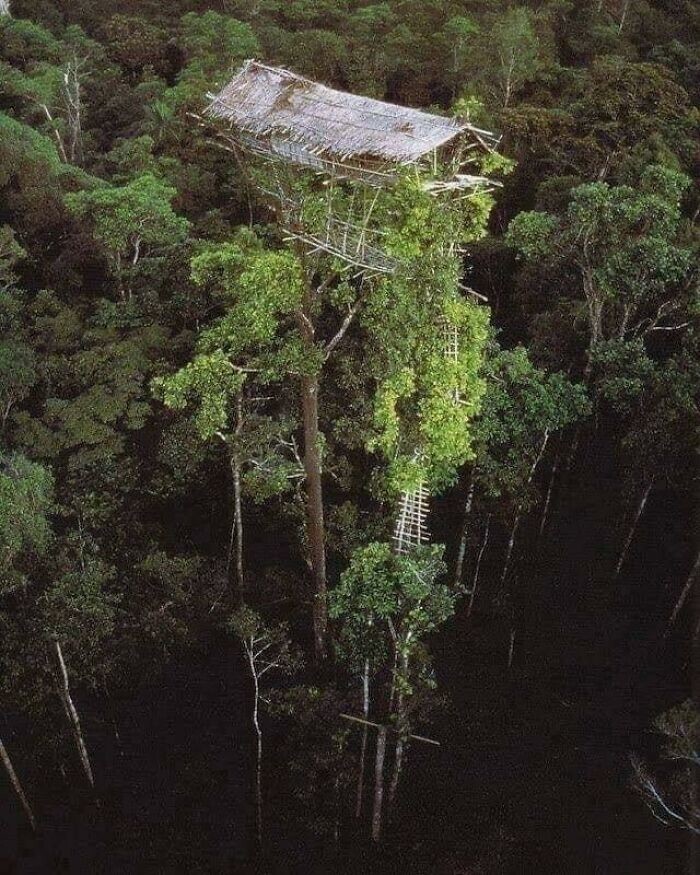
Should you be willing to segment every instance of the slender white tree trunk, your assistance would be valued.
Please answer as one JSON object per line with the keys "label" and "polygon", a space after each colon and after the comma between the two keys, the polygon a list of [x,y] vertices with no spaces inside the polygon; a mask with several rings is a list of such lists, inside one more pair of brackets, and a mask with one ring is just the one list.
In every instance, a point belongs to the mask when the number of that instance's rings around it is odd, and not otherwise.
{"label": "slender white tree trunk", "polygon": [[547,524],[549,511],[555,482],[561,458],[561,440],[560,445],[555,456],[552,467],[544,506],[538,534],[542,537]]}
{"label": "slender white tree trunk", "polygon": [[[234,512],[229,545],[227,566],[229,578],[236,600],[239,604],[243,604],[244,579],[243,537],[242,488],[241,467],[238,455],[234,450],[231,456],[230,462],[233,490],[233,496]],[[231,568],[235,565],[235,571]]]}
{"label": "slender white tree trunk", "polygon": [[0,0],[0,16],[6,15],[8,16],[11,14],[10,9],[10,0]]}
{"label": "slender white tree trunk", "polygon": [[[361,747],[356,796],[356,802],[355,815],[357,819],[361,816],[362,804],[364,792],[364,784],[365,762],[368,737],[368,726],[364,724]],[[370,665],[369,660],[366,660],[364,665],[363,678],[363,715],[365,720],[368,720],[370,704],[370,689],[369,681]]]}
{"label": "slender white tree trunk", "polygon": [[[519,504],[512,527],[501,578],[501,586],[505,583],[507,575],[515,541],[521,518],[521,506]],[[532,465],[525,486],[529,486],[533,478],[537,468],[542,459],[547,446],[550,434],[548,428],[544,434],[544,438],[537,456]]]}
{"label": "slender white tree trunk", "polygon": [[653,477],[646,487],[642,495],[635,514],[628,534],[619,557],[614,574],[614,580],[618,577],[624,564],[631,545],[639,522],[646,506],[654,482]]}
{"label": "slender white tree trunk", "polygon": [[463,521],[455,566],[454,579],[454,587],[457,588],[461,585],[463,573],[463,569],[468,537],[469,525],[475,490],[475,473],[473,471],[465,503]]}
{"label": "slender white tree trunk", "polygon": [[36,823],[33,812],[30,806],[6,749],[0,738],[0,757],[7,772],[14,790],[31,825],[32,830],[36,831]]}
{"label": "slender white tree trunk", "polygon": [[375,764],[375,776],[374,799],[372,822],[372,841],[379,842],[381,838],[383,801],[384,789],[384,764],[386,749],[387,728],[384,726],[380,726],[377,733],[377,740]]}
{"label": "slender white tree trunk", "polygon": [[54,645],[59,666],[61,684],[59,692],[66,714],[69,720],[76,745],[85,774],[90,785],[94,788],[94,779],[91,764],[82,731],[79,716],[71,696],[67,668],[59,641],[55,638]]}
{"label": "slender white tree trunk", "polygon": [[249,654],[249,663],[254,685],[253,722],[256,735],[256,772],[255,793],[256,815],[256,836],[258,845],[262,845],[263,822],[262,811],[262,733],[259,721],[259,687],[258,678],[253,656],[252,645]]}
{"label": "slender white tree trunk", "polygon": [[505,583],[507,576],[517,533],[519,526],[521,516],[520,509],[516,513],[512,527],[500,580],[501,586]]}
{"label": "slender white tree trunk", "polygon": [[622,11],[618,30],[618,34],[621,34],[625,24],[629,9],[630,5],[630,0],[625,0]]}
{"label": "slender white tree trunk", "polygon": [[470,595],[468,610],[468,616],[471,616],[473,610],[481,566],[483,557],[488,544],[490,529],[491,516],[490,513],[487,517],[481,546],[478,555],[474,573]]}
{"label": "slender white tree trunk", "polygon": [[510,633],[509,648],[508,663],[508,667],[509,671],[512,668],[516,635],[516,632],[514,628],[511,628]]}
{"label": "slender white tree trunk", "polygon": [[664,637],[668,636],[693,587],[700,564],[700,553],[698,553],[694,564],[687,578],[684,586],[677,600],[664,633]]}
{"label": "slender white tree trunk", "polygon": [[[407,718],[405,704],[405,698],[402,684],[397,697],[396,712],[396,722],[398,733],[393,767],[388,796],[388,808],[391,813],[396,798],[403,762],[405,746],[405,733],[407,729]],[[408,678],[408,657],[404,654],[401,659],[401,669],[404,679]]]}
{"label": "slender white tree trunk", "polygon": [[73,59],[65,68],[63,76],[63,95],[66,108],[66,117],[69,133],[69,155],[71,163],[82,163],[83,152],[82,143],[82,112],[80,75],[81,63],[75,55]]}

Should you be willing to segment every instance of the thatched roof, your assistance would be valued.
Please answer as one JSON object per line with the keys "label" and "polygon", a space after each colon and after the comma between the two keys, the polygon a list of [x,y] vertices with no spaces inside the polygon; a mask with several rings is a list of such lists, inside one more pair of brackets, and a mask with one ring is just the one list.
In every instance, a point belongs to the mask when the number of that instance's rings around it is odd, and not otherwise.
{"label": "thatched roof", "polygon": [[228,121],[235,130],[250,137],[280,139],[299,144],[311,153],[342,161],[372,159],[393,164],[413,164],[471,128],[453,119],[335,90],[282,69],[267,66],[255,61],[247,61],[231,82],[216,95],[212,95],[207,115]]}

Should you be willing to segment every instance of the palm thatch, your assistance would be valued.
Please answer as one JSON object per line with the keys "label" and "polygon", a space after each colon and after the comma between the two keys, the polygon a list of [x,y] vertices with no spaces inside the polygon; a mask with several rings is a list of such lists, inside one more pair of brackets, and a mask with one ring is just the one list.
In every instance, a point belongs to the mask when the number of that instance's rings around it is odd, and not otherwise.
{"label": "palm thatch", "polygon": [[228,122],[246,147],[290,162],[320,169],[329,161],[342,164],[360,164],[379,172],[379,165],[404,165],[417,163],[447,146],[461,136],[472,134],[472,140],[483,142],[489,135],[454,119],[335,90],[282,69],[271,67],[255,61],[247,61],[235,77],[216,95],[210,95],[211,102],[206,111],[208,116]]}

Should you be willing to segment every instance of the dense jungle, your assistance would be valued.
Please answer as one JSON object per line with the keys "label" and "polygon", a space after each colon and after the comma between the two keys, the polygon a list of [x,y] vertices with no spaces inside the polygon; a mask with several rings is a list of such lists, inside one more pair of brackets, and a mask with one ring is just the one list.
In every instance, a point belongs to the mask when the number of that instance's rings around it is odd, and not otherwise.
{"label": "dense jungle", "polygon": [[[0,0],[0,874],[386,873],[464,875],[692,875],[700,871],[697,477],[700,5],[683,0]],[[374,274],[352,269],[335,251],[309,250],[284,229],[269,193],[271,165],[227,146],[206,106],[251,58],[348,93],[429,112],[433,124],[460,124],[475,137],[465,168],[474,186],[457,192],[432,168],[404,167],[371,201],[384,259]],[[306,222],[322,226],[327,203],[347,218],[362,199],[346,180],[334,187],[308,168],[288,183]],[[410,505],[429,506],[423,542],[404,550],[396,535]]]}

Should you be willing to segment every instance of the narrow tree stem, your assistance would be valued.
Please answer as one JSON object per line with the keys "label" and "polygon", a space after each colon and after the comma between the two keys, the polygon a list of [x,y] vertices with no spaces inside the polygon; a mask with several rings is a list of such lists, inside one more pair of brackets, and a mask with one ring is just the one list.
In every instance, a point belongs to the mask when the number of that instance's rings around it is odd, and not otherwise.
{"label": "narrow tree stem", "polygon": [[59,692],[67,716],[70,722],[72,731],[81,762],[86,776],[90,786],[94,788],[94,779],[91,764],[82,731],[79,716],[71,696],[67,669],[59,639],[53,640],[60,671],[61,685]]}
{"label": "narrow tree stem", "polygon": [[468,609],[468,616],[471,616],[473,610],[482,560],[488,543],[490,530],[491,515],[489,514],[486,520],[482,542],[477,559],[472,584]]}
{"label": "narrow tree stem", "polygon": [[33,812],[25,794],[7,751],[3,743],[2,739],[0,739],[0,757],[8,774],[11,783],[33,830],[36,831],[36,823]]}
{"label": "narrow tree stem", "polygon": [[263,826],[262,783],[262,733],[259,721],[259,685],[258,676],[255,664],[253,647],[252,643],[248,652],[249,665],[254,686],[253,719],[253,723],[256,735],[256,768],[255,791],[256,817],[256,838],[258,845],[262,848]]}
{"label": "narrow tree stem", "polygon": [[685,582],[685,584],[677,600],[672,613],[667,624],[664,634],[664,639],[668,636],[693,587],[700,564],[700,553],[698,553],[694,564]]}
{"label": "narrow tree stem", "polygon": [[[364,778],[366,751],[368,739],[368,725],[364,724],[363,729],[358,774],[356,797],[356,802],[355,815],[357,819],[361,816],[362,804],[364,792]],[[369,696],[369,679],[370,665],[369,660],[365,660],[363,675],[363,715],[366,722],[369,716],[370,701]]]}
{"label": "narrow tree stem", "polygon": [[463,569],[468,537],[469,526],[475,490],[475,470],[473,470],[465,503],[463,520],[455,566],[453,584],[456,589],[461,585],[463,574]]}
{"label": "narrow tree stem", "polygon": [[318,661],[326,656],[326,639],[328,626],[324,512],[322,486],[322,462],[318,407],[319,382],[316,376],[304,376],[302,380],[302,396],[305,442],[304,465],[306,477],[307,503],[307,521],[310,556],[314,583],[313,606],[313,615],[315,654]]}
{"label": "narrow tree stem", "polygon": [[616,566],[613,579],[617,579],[624,564],[631,545],[639,522],[643,513],[653,486],[654,481],[652,477],[644,491],[640,500],[628,534],[626,538]]}
{"label": "narrow tree stem", "polygon": [[384,782],[384,764],[386,749],[387,728],[384,726],[380,726],[377,733],[376,755],[375,762],[375,777],[374,800],[372,823],[372,839],[376,844],[381,840]]}

